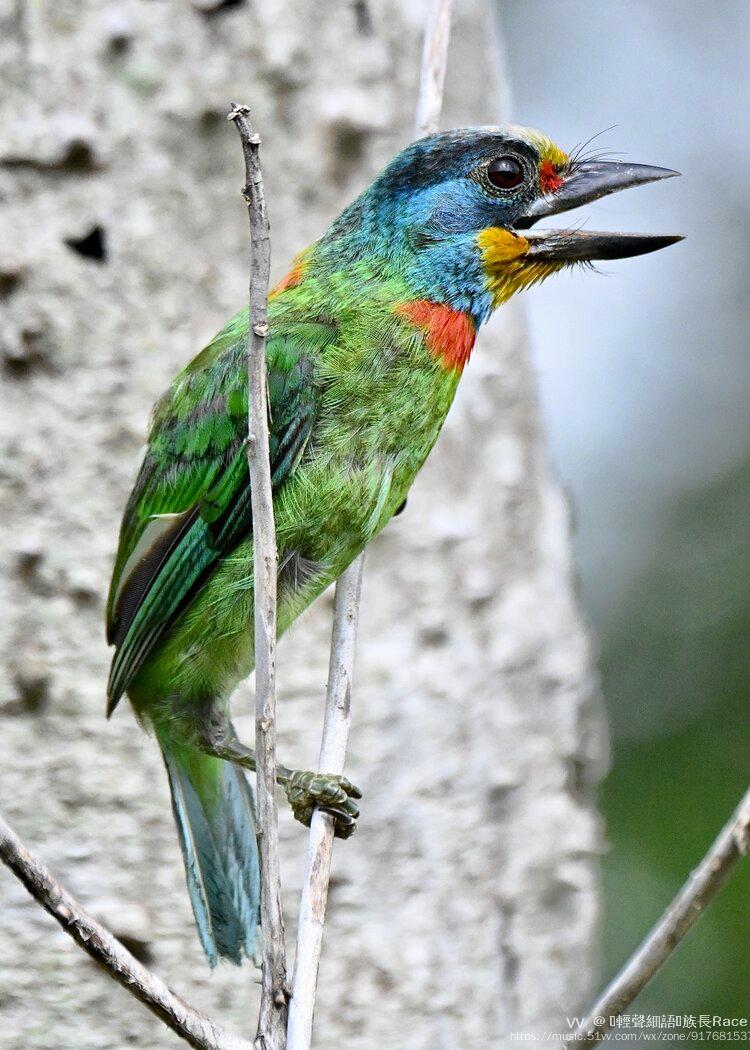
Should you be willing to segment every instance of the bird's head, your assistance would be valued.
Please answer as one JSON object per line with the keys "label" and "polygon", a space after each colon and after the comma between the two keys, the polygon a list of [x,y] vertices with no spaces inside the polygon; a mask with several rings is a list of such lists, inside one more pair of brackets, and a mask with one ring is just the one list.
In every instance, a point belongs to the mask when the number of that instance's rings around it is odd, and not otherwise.
{"label": "bird's head", "polygon": [[392,258],[408,259],[407,269],[420,294],[471,312],[478,321],[516,292],[567,266],[626,257],[654,251],[680,240],[680,236],[622,233],[601,233],[580,229],[530,230],[537,221],[589,203],[615,191],[675,176],[678,172],[658,167],[569,156],[539,132],[514,125],[454,130],[423,138],[400,152],[362,196],[341,217],[331,232],[353,231],[365,252],[388,252]]}

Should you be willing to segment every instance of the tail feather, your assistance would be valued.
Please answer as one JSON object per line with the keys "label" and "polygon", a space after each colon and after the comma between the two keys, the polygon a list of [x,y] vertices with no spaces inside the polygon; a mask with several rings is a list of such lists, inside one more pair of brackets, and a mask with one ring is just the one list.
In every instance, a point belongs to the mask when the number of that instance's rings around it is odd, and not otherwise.
{"label": "tail feather", "polygon": [[212,968],[221,957],[240,965],[244,953],[251,958],[255,949],[259,910],[259,870],[254,803],[250,787],[242,770],[229,763],[161,739],[161,744],[172,795],[172,803],[185,866],[187,884],[201,942]]}

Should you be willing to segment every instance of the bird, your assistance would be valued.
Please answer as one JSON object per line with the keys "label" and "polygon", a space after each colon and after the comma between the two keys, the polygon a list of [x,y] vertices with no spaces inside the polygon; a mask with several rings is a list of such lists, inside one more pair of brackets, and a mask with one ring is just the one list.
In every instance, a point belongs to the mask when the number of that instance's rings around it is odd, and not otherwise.
{"label": "bird", "polygon": [[[281,634],[342,572],[404,506],[410,486],[435,444],[484,321],[511,297],[563,269],[652,252],[682,239],[675,235],[597,232],[576,228],[533,230],[534,224],[620,190],[673,177],[671,169],[566,153],[539,131],[515,125],[455,129],[424,137],[403,149],[310,247],[300,252],[270,295],[266,355],[272,490],[278,550],[278,629]],[[259,869],[254,798],[245,773],[255,769],[255,752],[239,740],[230,719],[230,694],[254,670],[252,520],[247,459],[248,411],[248,308],[238,313],[179,374],[154,407],[146,451],[123,516],[107,605],[107,640],[114,648],[108,685],[107,717],[126,693],[140,725],[155,735],[165,762],[190,898],[202,946],[212,968],[222,958],[238,964],[255,953],[259,910]],[[308,825],[316,805],[333,816],[336,835],[346,839],[356,827],[361,793],[348,779],[278,766],[278,777],[297,819]]]}

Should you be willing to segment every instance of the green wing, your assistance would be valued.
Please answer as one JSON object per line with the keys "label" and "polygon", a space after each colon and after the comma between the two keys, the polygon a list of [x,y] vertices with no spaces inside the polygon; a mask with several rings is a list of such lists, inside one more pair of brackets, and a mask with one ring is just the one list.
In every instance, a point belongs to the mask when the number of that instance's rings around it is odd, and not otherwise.
{"label": "green wing", "polygon": [[[149,445],[124,516],[107,607],[107,639],[116,647],[108,687],[108,715],[160,639],[216,567],[253,529],[246,452],[247,418],[247,381],[246,376],[247,310],[237,315],[177,378],[156,407],[149,437]],[[275,491],[294,470],[305,449],[315,423],[319,392],[313,378],[316,358],[335,337],[335,329],[327,323],[286,323],[281,331],[272,332],[267,347],[271,475]]]}

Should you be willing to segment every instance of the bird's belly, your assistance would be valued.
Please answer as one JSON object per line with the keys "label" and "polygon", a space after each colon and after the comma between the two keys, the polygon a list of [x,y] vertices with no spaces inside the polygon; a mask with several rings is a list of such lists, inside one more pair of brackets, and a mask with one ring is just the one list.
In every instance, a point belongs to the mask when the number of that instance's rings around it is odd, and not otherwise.
{"label": "bird's belly", "polygon": [[[309,604],[322,593],[385,525],[400,506],[439,433],[445,412],[405,434],[393,430],[385,436],[369,435],[337,452],[327,444],[311,449],[288,480],[275,495],[274,503],[279,559],[278,598],[278,633],[282,634]],[[163,692],[168,682],[170,691],[180,696],[228,695],[239,681],[249,675],[254,667],[252,538],[247,539],[219,564],[138,676],[137,693],[144,697]]]}

